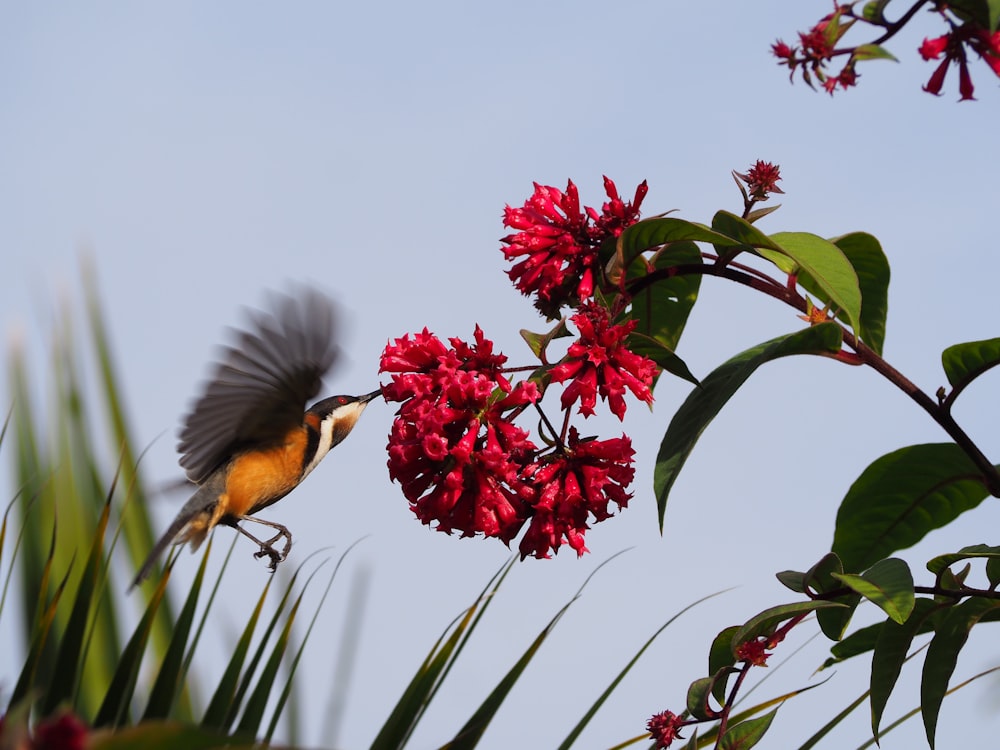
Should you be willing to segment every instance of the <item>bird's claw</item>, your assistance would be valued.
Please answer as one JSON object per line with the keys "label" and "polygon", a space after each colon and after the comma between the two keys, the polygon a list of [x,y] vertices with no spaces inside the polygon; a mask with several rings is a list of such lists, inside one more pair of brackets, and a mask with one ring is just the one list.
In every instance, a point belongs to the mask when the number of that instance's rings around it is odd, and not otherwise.
{"label": "bird's claw", "polygon": [[[271,571],[275,571],[279,563],[285,560],[291,548],[292,542],[290,533],[286,530],[282,530],[269,540],[261,543],[259,551],[254,554],[255,559],[260,559],[266,556],[269,557],[269,562],[268,567]],[[274,548],[273,544],[282,538],[284,536],[285,542],[282,551],[280,552]]]}

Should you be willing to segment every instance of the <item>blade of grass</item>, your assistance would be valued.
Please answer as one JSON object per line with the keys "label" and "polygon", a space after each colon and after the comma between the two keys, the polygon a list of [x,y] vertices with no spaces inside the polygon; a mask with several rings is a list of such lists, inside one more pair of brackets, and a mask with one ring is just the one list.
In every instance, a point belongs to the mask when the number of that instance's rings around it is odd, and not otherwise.
{"label": "blade of grass", "polygon": [[311,574],[289,610],[285,620],[285,624],[274,643],[269,657],[266,661],[256,684],[247,701],[246,707],[237,729],[237,733],[256,736],[260,729],[271,692],[289,642],[292,627],[306,589],[318,570]]}
{"label": "blade of grass", "polygon": [[171,640],[152,688],[142,720],[145,721],[166,718],[170,713],[183,685],[183,669],[185,652],[203,582],[208,560],[211,553],[212,539],[209,539],[198,569],[176,623]]}
{"label": "blade of grass", "polygon": [[450,750],[470,750],[475,747],[509,693],[542,645],[571,606],[581,597],[583,592],[598,571],[624,552],[615,554],[598,565],[587,577],[574,595],[552,618],[517,661],[446,747]]}
{"label": "blade of grass", "polygon": [[92,539],[87,560],[78,583],[71,611],[58,648],[52,680],[42,700],[42,716],[48,716],[63,702],[72,698],[75,706],[77,697],[74,693],[82,666],[81,654],[90,614],[94,601],[94,592],[102,563],[104,536],[109,516],[112,486]]}
{"label": "blade of grass", "polygon": [[239,640],[201,721],[201,726],[210,729],[221,729],[227,724],[227,716],[237,713],[239,706],[235,702],[240,673],[251,643],[252,637],[273,579],[271,576],[267,581],[247,624]]}
{"label": "blade of grass", "polygon": [[292,689],[293,681],[296,670],[319,614],[332,586],[333,582],[345,559],[350,553],[362,540],[359,539],[350,545],[339,558],[330,576],[299,646],[291,662],[288,666],[288,673],[285,685],[277,701],[270,724],[264,738],[265,742],[270,743],[276,728],[276,724],[282,713]]}
{"label": "blade of grass", "polygon": [[268,624],[245,672],[232,702],[230,710],[226,717],[225,726],[227,730],[231,729],[236,721],[236,717],[251,684],[258,665],[263,657],[266,646],[280,618],[281,614],[291,598],[294,585],[299,573],[299,568],[293,575],[278,605],[274,614]]}
{"label": "blade of grass", "polygon": [[568,750],[577,739],[587,725],[603,704],[645,652],[665,629],[681,616],[698,605],[712,598],[732,590],[731,588],[713,593],[692,602],[676,613],[661,626],[641,647],[595,702],[560,745],[558,750]]}
{"label": "blade of grass", "polygon": [[371,745],[371,750],[392,750],[403,746],[416,726],[451,666],[455,657],[464,645],[467,631],[477,623],[481,612],[489,604],[500,585],[512,568],[516,558],[511,558],[490,580],[474,602],[466,611],[446,627],[409,683]]}
{"label": "blade of grass", "polygon": [[99,710],[92,723],[95,728],[121,726],[127,714],[143,657],[149,638],[156,612],[164,596],[172,568],[168,567],[151,596],[145,611],[123,651],[116,671]]}
{"label": "blade of grass", "polygon": [[[921,707],[917,707],[909,711],[880,731],[879,736],[880,741],[885,735],[905,722],[920,713]],[[945,694],[947,696],[981,678],[1000,670],[1000,666],[996,666],[979,673],[960,683],[950,688]],[[874,737],[873,737],[857,748],[857,750],[865,750],[879,743]]]}
{"label": "blade of grass", "polygon": [[55,617],[59,602],[71,575],[73,567],[71,563],[63,578],[57,586],[39,623],[33,632],[32,639],[22,670],[11,696],[8,706],[8,712],[12,711],[16,705],[29,696],[35,681],[38,665]]}

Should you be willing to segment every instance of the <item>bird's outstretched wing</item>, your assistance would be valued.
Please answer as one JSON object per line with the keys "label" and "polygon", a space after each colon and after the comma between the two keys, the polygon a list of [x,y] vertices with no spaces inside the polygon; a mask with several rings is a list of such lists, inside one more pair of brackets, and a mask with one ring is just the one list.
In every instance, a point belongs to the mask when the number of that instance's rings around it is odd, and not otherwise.
{"label": "bird's outstretched wing", "polygon": [[179,440],[180,463],[192,482],[201,483],[219,466],[244,447],[267,445],[283,438],[293,427],[301,425],[306,404],[319,393],[323,379],[338,357],[335,303],[316,289],[299,287],[289,294],[274,294],[270,300],[270,312],[249,311],[247,331],[234,330],[232,343],[225,347],[209,381],[184,421]]}

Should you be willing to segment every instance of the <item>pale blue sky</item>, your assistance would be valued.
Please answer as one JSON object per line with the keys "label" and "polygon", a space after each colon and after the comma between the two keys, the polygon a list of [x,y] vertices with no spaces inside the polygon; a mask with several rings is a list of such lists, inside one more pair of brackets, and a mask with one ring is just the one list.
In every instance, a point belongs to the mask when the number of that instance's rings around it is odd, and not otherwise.
{"label": "pale blue sky", "polygon": [[[954,78],[939,100],[919,91],[933,68],[915,55],[921,36],[941,33],[929,18],[892,48],[904,62],[863,65],[859,89],[831,98],[789,81],[768,52],[776,36],[791,40],[828,10],[828,3],[517,2],[335,3],[5,4],[0,11],[0,321],[19,330],[40,373],[56,304],[66,296],[77,311],[81,251],[93,256],[137,441],[153,444],[144,467],[153,482],[177,478],[174,432],[226,326],[285,279],[312,281],[334,293],[352,316],[345,345],[351,360],[329,382],[329,392],[366,392],[377,383],[377,358],[387,340],[426,326],[440,335],[468,338],[478,322],[514,363],[530,363],[516,330],[543,324],[507,281],[498,242],[503,205],[523,202],[534,180],[561,186],[572,176],[587,204],[600,205],[602,173],[627,193],[648,178],[647,214],[676,208],[684,218],[708,222],[716,209],[741,207],[729,173],[760,158],[781,164],[784,208],[761,224],[764,231],[871,232],[881,239],[893,269],[886,357],[931,393],[943,381],[938,354],[950,343],[996,336],[995,145],[1000,99],[996,78],[978,61],[972,66],[980,102],[959,104]],[[838,500],[866,464],[900,445],[946,439],[934,424],[874,373],[817,360],[783,361],[760,371],[704,436],[674,490],[661,538],[651,491],[652,462],[665,426],[689,386],[664,379],[653,414],[633,407],[624,426],[638,452],[634,501],[624,515],[597,526],[586,536],[592,555],[518,564],[412,746],[427,749],[445,742],[598,562],[627,547],[635,548],[602,571],[564,620],[486,736],[484,748],[549,747],[559,741],[645,639],[680,607],[711,591],[740,586],[669,628],[585,734],[580,747],[606,747],[641,732],[650,713],[682,707],[688,682],[703,675],[712,635],[770,605],[793,600],[772,578],[782,568],[806,569],[828,549]],[[351,578],[370,570],[373,584],[339,747],[364,748],[435,638],[509,556],[502,544],[436,535],[415,521],[384,467],[391,408],[375,401],[354,433],[297,491],[269,513],[296,535],[292,563],[328,544],[339,550],[368,534],[347,562],[315,633],[305,662],[310,744],[333,746],[322,721]],[[679,353],[699,376],[738,351],[801,325],[790,310],[708,279]],[[766,747],[792,747],[866,688],[861,663],[783,709]],[[943,708],[939,745],[950,747],[998,730],[986,682]],[[267,572],[243,544],[228,575],[227,610],[212,625],[223,648]],[[996,543],[997,504],[990,502],[951,529],[905,555],[918,571],[928,557],[972,542]],[[1000,453],[988,377],[963,395],[956,410],[989,456]],[[753,697],[807,684],[827,646],[814,642]],[[1000,660],[994,641],[982,637],[957,670],[966,677]],[[855,747],[868,737],[864,707],[826,747]],[[883,740],[886,749],[918,747],[923,728],[916,722]],[[885,715],[892,718],[915,705],[915,672]],[[163,526],[179,499],[163,499],[155,513]],[[177,582],[193,572],[197,559],[182,556]],[[618,435],[617,421],[602,421],[593,430]]]}

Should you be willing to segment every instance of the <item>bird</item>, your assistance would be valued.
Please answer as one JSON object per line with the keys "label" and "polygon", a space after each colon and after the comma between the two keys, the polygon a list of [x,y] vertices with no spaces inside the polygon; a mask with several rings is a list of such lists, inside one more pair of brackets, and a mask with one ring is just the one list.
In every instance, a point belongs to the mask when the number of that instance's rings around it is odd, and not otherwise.
{"label": "bird", "polygon": [[[340,356],[335,340],[336,316],[333,300],[314,288],[304,286],[289,293],[271,294],[269,311],[248,311],[249,324],[245,330],[230,330],[231,343],[224,347],[211,377],[183,421],[178,443],[179,463],[197,488],[160,538],[133,580],[130,590],[144,581],[168,545],[188,543],[194,552],[216,525],[230,526],[260,546],[254,557],[268,557],[271,571],[288,556],[293,538],[286,526],[253,516],[286,496],[351,432],[368,403],[381,394],[381,388],[359,396],[335,395],[306,406],[321,391],[323,379]],[[276,531],[269,539],[259,539],[241,525],[251,521]],[[274,546],[284,537],[281,551]]]}

